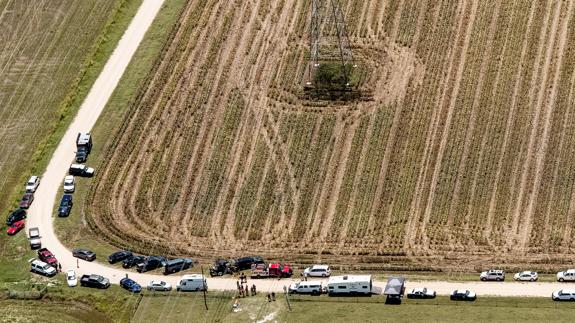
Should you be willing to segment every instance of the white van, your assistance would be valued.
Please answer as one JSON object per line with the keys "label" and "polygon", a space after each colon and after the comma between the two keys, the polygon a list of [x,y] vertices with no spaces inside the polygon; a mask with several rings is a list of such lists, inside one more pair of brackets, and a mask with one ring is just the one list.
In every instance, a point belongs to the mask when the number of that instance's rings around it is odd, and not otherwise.
{"label": "white van", "polygon": [[317,281],[304,281],[296,283],[290,285],[289,288],[289,293],[298,294],[308,294],[317,295],[321,294],[322,288],[321,282]]}
{"label": "white van", "polygon": [[207,292],[207,284],[206,280],[204,276],[200,274],[192,274],[190,275],[184,275],[176,287],[177,291],[202,291],[205,289]]}
{"label": "white van", "polygon": [[342,295],[346,294],[353,295],[371,295],[372,287],[372,279],[371,275],[347,275],[343,276],[335,276],[331,277],[328,281],[328,295]]}

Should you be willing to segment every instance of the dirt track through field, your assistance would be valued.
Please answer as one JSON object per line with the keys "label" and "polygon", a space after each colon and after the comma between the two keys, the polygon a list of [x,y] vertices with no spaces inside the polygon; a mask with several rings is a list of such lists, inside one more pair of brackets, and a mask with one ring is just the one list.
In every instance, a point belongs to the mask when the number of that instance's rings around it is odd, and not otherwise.
{"label": "dirt track through field", "polygon": [[98,167],[100,176],[91,191],[87,219],[91,227],[113,244],[173,255],[186,255],[207,259],[253,253],[294,262],[331,261],[340,265],[356,263],[359,268],[434,269],[438,267],[477,269],[492,263],[520,267],[529,265],[550,269],[574,259],[568,242],[574,231],[566,225],[573,222],[574,161],[567,158],[575,140],[569,121],[575,118],[570,108],[575,55],[568,45],[574,37],[573,3],[556,1],[483,3],[479,1],[451,1],[446,3],[397,1],[346,1],[344,8],[352,47],[360,65],[368,70],[363,87],[367,99],[353,102],[309,101],[301,87],[306,69],[310,5],[306,0],[238,2],[190,0],[157,69],[111,143],[110,158]]}

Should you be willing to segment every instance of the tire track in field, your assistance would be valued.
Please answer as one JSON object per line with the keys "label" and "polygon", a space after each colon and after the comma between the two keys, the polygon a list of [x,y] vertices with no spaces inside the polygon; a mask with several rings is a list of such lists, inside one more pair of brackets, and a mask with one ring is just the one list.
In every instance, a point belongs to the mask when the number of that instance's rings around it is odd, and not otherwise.
{"label": "tire track in field", "polygon": [[[564,54],[568,32],[568,21],[572,18],[573,8],[573,0],[569,1],[566,14],[563,18],[561,29],[559,35],[559,44],[556,53],[555,49],[556,38],[559,27],[558,26],[562,11],[562,7],[561,3],[557,4],[551,30],[550,43],[547,50],[545,63],[543,69],[544,73],[542,85],[539,94],[536,107],[537,111],[546,110],[544,118],[543,131],[537,148],[535,154],[535,179],[532,187],[528,206],[523,219],[526,223],[523,223],[519,234],[520,236],[521,249],[525,250],[529,241],[533,220],[534,205],[537,200],[543,173],[543,165],[545,161],[551,128],[552,114],[556,105],[557,92]],[[548,91],[547,84],[551,63],[554,57],[557,59],[553,81],[550,91],[550,96],[548,101],[544,102],[544,98]],[[532,132],[534,141],[535,141],[536,131]],[[546,109],[542,107],[545,102]]]}
{"label": "tire track in field", "polygon": [[[557,160],[553,166],[553,170],[550,200],[551,202],[547,204],[547,208],[544,217],[544,234],[542,234],[543,244],[548,247],[552,236],[552,227],[550,223],[551,222],[553,202],[555,200],[556,186],[559,178],[560,160]],[[575,78],[575,69],[571,74],[569,84],[571,84],[571,88],[568,95],[566,111],[560,128],[561,129],[560,134],[559,147],[557,150],[559,153],[558,159],[561,159],[561,154],[564,150],[565,142],[565,138],[567,137],[569,121],[572,114],[572,105],[568,103],[571,102],[573,98],[573,93]],[[565,230],[571,226],[566,225]],[[567,16],[567,20],[569,20],[569,16]],[[566,221],[568,224],[569,220]],[[569,214],[567,216],[569,219]]]}
{"label": "tire track in field", "polygon": [[[518,104],[517,103],[518,97],[523,81],[522,77],[524,68],[524,64],[520,64],[515,78],[516,80],[511,101],[509,112],[507,115],[507,121],[505,129],[503,143],[500,150],[498,163],[496,169],[497,169],[494,181],[495,186],[492,191],[486,223],[486,227],[489,231],[485,233],[487,240],[491,240],[492,235],[491,228],[492,226],[499,189],[499,185],[502,173],[504,158],[507,150],[510,144],[510,138],[514,123]],[[524,35],[521,54],[518,62],[523,62],[528,52],[528,46],[535,13],[538,4],[534,1],[531,6],[527,24],[525,28],[526,32]]]}
{"label": "tire track in field", "polygon": [[[353,138],[359,124],[359,120],[355,118],[349,126],[342,125],[340,132],[334,131],[335,137],[342,140],[335,140],[340,142],[341,147],[341,151],[334,149],[332,153],[332,159],[329,161],[331,165],[333,161],[333,168],[334,172],[329,186],[332,187],[328,191],[326,198],[326,212],[319,238],[321,242],[325,242],[329,232],[330,232],[336,209],[338,196],[339,197],[351,149]],[[335,146],[338,146],[337,142]]]}
{"label": "tire track in field", "polygon": [[[511,229],[507,237],[507,246],[516,246],[514,240],[518,239],[519,234],[518,230],[519,220],[525,196],[525,191],[527,184],[527,178],[530,173],[531,161],[533,157],[533,152],[537,134],[537,130],[539,123],[540,111],[534,107],[534,115],[531,122],[532,127],[527,146],[527,151],[525,155],[525,161],[522,166],[517,200],[512,215]],[[539,88],[539,84],[546,84],[549,65],[547,58],[542,68],[538,68],[542,59],[544,48],[548,45],[545,40],[552,7],[552,2],[548,2],[543,25],[539,39],[539,45],[536,58],[534,62],[534,71],[531,79],[530,90],[528,94],[529,100],[532,106],[536,89]],[[555,38],[549,38],[553,45],[554,39]],[[544,80],[538,83],[540,77]],[[554,35],[554,29],[552,28],[552,32]],[[549,54],[549,49],[546,53]],[[542,70],[542,75],[539,74]],[[548,55],[545,56],[550,58]]]}
{"label": "tire track in field", "polygon": [[[447,108],[446,116],[433,169],[426,205],[423,211],[423,215],[419,227],[419,235],[417,228],[418,224],[414,222],[419,218],[414,218],[411,224],[406,231],[406,241],[416,241],[412,239],[417,236],[423,237],[420,247],[427,249],[429,245],[429,240],[426,234],[426,227],[430,218],[435,195],[435,191],[440,173],[442,160],[453,115],[455,104],[463,74],[471,33],[478,7],[478,2],[473,2],[470,7],[463,7],[460,12],[460,19],[458,23],[458,30],[454,39],[456,39],[452,54],[450,54],[449,64],[446,81],[448,82],[455,69],[454,79],[449,102],[447,93],[449,88],[447,82],[438,106]],[[431,139],[432,147],[436,145],[437,132],[440,127],[439,123],[441,118],[438,116],[443,114],[443,108],[438,115],[436,127],[433,127]],[[432,164],[427,164],[425,168],[427,172],[431,167]],[[468,17],[465,13],[468,8],[470,12]],[[428,163],[433,159],[431,155],[429,155]],[[455,54],[459,51],[459,57]],[[430,148],[429,153],[433,152]],[[454,60],[458,61],[456,64]]]}
{"label": "tire track in field", "polygon": [[[562,239],[562,245],[570,245],[572,238],[573,227],[575,214],[575,186],[571,186],[571,191],[568,208],[566,216],[565,224],[565,228]],[[571,79],[571,86],[567,102],[568,107],[571,108],[575,103],[575,71],[574,69]],[[565,118],[566,121],[569,118]]]}
{"label": "tire track in field", "polygon": [[[348,236],[352,228],[350,225],[351,220],[359,216],[355,210],[358,209],[357,203],[358,195],[361,191],[361,187],[359,187],[363,174],[367,157],[367,152],[370,147],[369,142],[373,134],[374,129],[373,129],[375,121],[375,111],[373,111],[363,118],[369,118],[369,120],[364,138],[362,142],[362,146],[352,185],[352,188],[350,192],[350,196],[343,221],[342,230],[340,230],[339,243],[339,247],[343,250]],[[357,122],[358,124],[362,122],[361,118],[358,118]],[[356,221],[362,221],[361,218]]]}
{"label": "tire track in field", "polygon": [[[167,94],[164,88],[173,81],[179,74],[173,73],[164,81],[159,79],[164,73],[157,73],[152,81],[153,85],[149,87],[144,96],[148,98],[152,103],[149,109],[138,109],[134,111],[134,115],[130,119],[125,138],[121,138],[121,146],[130,146],[131,139],[135,136],[139,138],[137,141],[142,143],[142,147],[154,147],[151,143],[153,136],[149,136],[154,128],[158,129],[159,125],[154,122],[155,116],[161,108],[160,103]],[[128,191],[124,189],[121,182],[115,182],[119,184],[115,188],[120,191],[118,195],[118,210],[122,215],[122,208],[127,209],[129,212],[123,212],[124,216],[117,220],[125,220],[123,226],[128,226],[133,220],[141,226],[145,226],[144,220],[133,216],[138,213],[135,206],[138,190]],[[126,178],[135,178],[134,187],[140,188],[144,177],[135,175],[142,171],[142,165],[150,154],[140,154],[138,149],[131,148],[129,156],[134,159],[134,163],[125,163],[121,168]],[[168,52],[177,53],[179,42],[175,40],[182,36],[183,30],[181,30],[176,34],[172,49]],[[185,20],[187,16],[192,14],[192,1],[186,9],[187,15],[182,16],[180,19]],[[164,60],[158,69],[160,71],[167,67],[172,57],[170,59]],[[162,82],[159,92],[155,91],[155,82]],[[184,48],[183,54],[188,53],[191,49],[189,45]],[[190,59],[199,55],[195,51],[189,54]],[[120,152],[124,149],[115,149],[114,152]],[[149,131],[137,130],[138,129],[149,129]],[[205,15],[206,19],[209,19],[210,15]],[[167,113],[168,109],[164,109],[164,113]],[[142,115],[146,112],[150,112],[146,115]],[[112,160],[117,159],[112,156]]]}
{"label": "tire track in field", "polygon": [[[259,39],[261,39],[262,44],[255,53],[255,61],[254,66],[247,78],[259,81],[251,83],[248,93],[248,107],[259,107],[266,106],[267,100],[264,96],[260,96],[259,93],[264,93],[272,81],[272,77],[268,72],[265,79],[261,79],[262,70],[274,65],[281,57],[267,55],[269,49],[276,44],[269,39],[281,39],[278,34],[286,31],[281,28],[291,18],[289,15],[290,11],[285,8],[293,8],[294,3],[292,2],[283,5],[282,12],[277,23],[272,24],[270,15],[267,15],[266,24],[274,26],[269,31],[269,36],[263,32],[259,31]],[[264,109],[257,109],[253,108],[253,112],[255,116],[256,123],[253,129],[257,129],[251,142],[249,142],[250,146],[246,160],[240,168],[240,158],[235,158],[233,166],[236,171],[234,176],[237,177],[237,182],[233,191],[233,195],[229,210],[225,219],[224,236],[234,236],[236,216],[235,211],[239,201],[241,187],[249,174],[259,137],[263,129],[262,122],[267,113]],[[288,27],[287,34],[292,30]],[[269,40],[264,43],[267,35]],[[284,43],[279,46],[288,46]],[[279,221],[286,221],[283,218]],[[272,63],[266,64],[271,61]]]}
{"label": "tire track in field", "polygon": [[[473,139],[475,132],[482,94],[488,67],[491,63],[491,59],[495,35],[497,28],[501,4],[501,1],[497,1],[493,10],[490,23],[488,29],[488,33],[485,47],[483,51],[484,55],[480,67],[479,76],[473,97],[469,121],[463,145],[463,151],[457,168],[456,177],[453,193],[448,211],[447,227],[451,228],[453,224],[453,219],[457,206],[460,202],[461,187],[466,177],[467,164]],[[468,207],[465,216],[464,224],[466,235],[469,233],[469,227],[470,217],[472,213],[471,207],[476,188],[476,178],[472,181],[471,196],[467,203]]]}

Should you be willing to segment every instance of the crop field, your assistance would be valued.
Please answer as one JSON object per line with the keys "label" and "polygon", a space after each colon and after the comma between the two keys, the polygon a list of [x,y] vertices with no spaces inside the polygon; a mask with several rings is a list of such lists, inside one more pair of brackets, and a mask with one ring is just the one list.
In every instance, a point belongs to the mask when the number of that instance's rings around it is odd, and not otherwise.
{"label": "crop field", "polygon": [[62,0],[58,1],[44,0],[0,0],[0,175],[0,209],[4,213],[11,202],[10,198],[12,194],[23,189],[26,174],[35,163],[46,157],[36,154],[38,146],[49,144],[45,141],[55,129],[58,122],[69,117],[69,106],[74,84],[78,83],[84,75],[80,73],[91,49],[110,14],[121,0]]}
{"label": "crop field", "polygon": [[310,0],[242,1],[189,0],[160,60],[114,136],[85,209],[89,225],[113,244],[141,251],[205,257],[256,254],[298,263],[322,261],[338,264],[355,264],[355,268],[424,269],[470,269],[496,263],[507,268],[529,264],[537,268],[561,267],[573,261],[575,202],[575,110],[575,1],[455,1],[341,0],[354,55],[368,73],[361,90],[370,94],[361,100],[340,102],[309,99],[302,91],[302,82],[308,61]]}

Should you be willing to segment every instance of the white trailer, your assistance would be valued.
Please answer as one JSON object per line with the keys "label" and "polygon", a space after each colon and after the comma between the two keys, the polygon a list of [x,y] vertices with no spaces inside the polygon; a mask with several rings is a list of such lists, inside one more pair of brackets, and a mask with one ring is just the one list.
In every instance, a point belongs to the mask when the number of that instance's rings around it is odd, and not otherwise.
{"label": "white trailer", "polygon": [[344,276],[333,276],[328,280],[327,289],[329,295],[371,295],[372,291],[372,279],[371,275],[346,275]]}
{"label": "white trailer", "polygon": [[184,275],[176,287],[177,291],[200,291],[207,290],[207,283],[205,277],[201,274],[190,274],[188,275]]}

